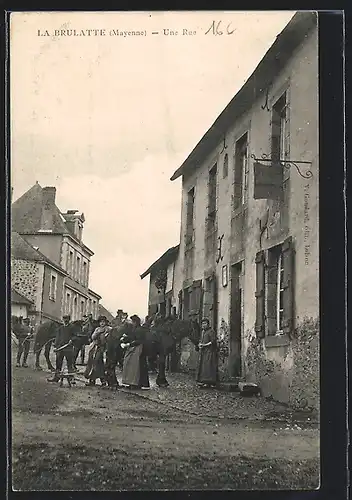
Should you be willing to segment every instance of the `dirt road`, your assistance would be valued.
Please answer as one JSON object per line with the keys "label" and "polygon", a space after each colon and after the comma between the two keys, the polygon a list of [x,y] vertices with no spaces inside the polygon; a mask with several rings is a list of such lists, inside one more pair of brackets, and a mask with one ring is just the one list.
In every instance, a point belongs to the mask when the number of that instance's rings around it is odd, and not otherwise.
{"label": "dirt road", "polygon": [[282,422],[227,419],[190,414],[141,397],[137,393],[111,392],[105,389],[84,387],[81,382],[71,389],[46,382],[48,373],[35,371],[30,368],[13,368],[13,410],[12,415],[13,447],[13,489],[20,490],[141,490],[183,489],[188,490],[211,489],[297,489],[318,487],[319,435],[316,425],[287,425]]}

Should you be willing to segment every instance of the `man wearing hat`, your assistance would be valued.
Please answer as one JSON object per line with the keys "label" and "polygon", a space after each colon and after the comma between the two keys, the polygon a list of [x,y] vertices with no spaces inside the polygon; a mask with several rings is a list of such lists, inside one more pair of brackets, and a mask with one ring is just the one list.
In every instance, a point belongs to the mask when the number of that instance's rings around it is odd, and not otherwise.
{"label": "man wearing hat", "polygon": [[22,315],[18,321],[18,326],[16,329],[15,334],[19,342],[18,347],[16,367],[21,367],[21,358],[23,354],[22,367],[28,367],[27,360],[30,348],[30,341],[33,336],[33,330],[30,326],[30,322],[29,318],[22,319]]}
{"label": "man wearing hat", "polygon": [[60,379],[60,374],[62,369],[64,358],[66,359],[68,373],[72,374],[73,379],[74,365],[74,344],[73,344],[76,339],[76,337],[73,331],[72,326],[70,322],[71,318],[70,315],[63,315],[63,324],[58,327],[54,344],[54,349],[56,353],[56,366],[54,378],[46,379],[50,382],[58,382]]}

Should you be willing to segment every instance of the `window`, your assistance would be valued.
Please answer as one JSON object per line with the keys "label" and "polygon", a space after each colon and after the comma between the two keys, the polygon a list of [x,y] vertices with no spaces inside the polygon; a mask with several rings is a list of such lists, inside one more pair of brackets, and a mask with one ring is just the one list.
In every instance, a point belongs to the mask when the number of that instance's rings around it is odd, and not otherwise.
{"label": "window", "polygon": [[80,312],[81,318],[79,319],[82,319],[84,314],[85,314],[85,301],[83,300],[81,300],[81,308]]}
{"label": "window", "polygon": [[210,169],[209,173],[208,184],[208,217],[215,218],[215,215],[217,207],[217,197],[216,199],[217,191],[217,164],[216,164]]}
{"label": "window", "polygon": [[49,299],[54,301],[56,300],[57,284],[57,277],[56,273],[51,273],[50,281],[49,298]]}
{"label": "window", "polygon": [[276,304],[277,310],[277,318],[276,325],[277,331],[282,332],[283,330],[283,295],[284,291],[283,284],[284,271],[283,264],[282,254],[280,251],[277,268],[277,306]]}
{"label": "window", "polygon": [[228,175],[228,154],[225,154],[224,158],[223,167],[223,178],[226,178]]}
{"label": "window", "polygon": [[65,312],[67,314],[71,314],[71,295],[68,291],[66,294]]}
{"label": "window", "polygon": [[88,271],[87,262],[84,261],[83,264],[83,283],[86,287],[88,284],[88,274],[87,269]]}
{"label": "window", "polygon": [[234,192],[233,205],[234,211],[242,205],[246,203],[247,198],[248,178],[248,134],[246,133],[237,141],[235,145],[234,178]]}
{"label": "window", "polygon": [[191,244],[192,244],[193,240],[194,226],[194,209],[195,189],[193,188],[187,193],[186,212],[186,231],[185,235],[186,241],[186,247]]}
{"label": "window", "polygon": [[75,297],[73,301],[73,305],[72,318],[73,321],[77,320],[77,297]]}
{"label": "window", "polygon": [[73,251],[69,251],[68,258],[67,270],[72,277],[73,274]]}
{"label": "window", "polygon": [[282,244],[269,249],[266,256],[264,251],[257,252],[256,261],[256,332],[259,337],[280,335],[285,334],[289,335],[293,327],[293,289],[294,255],[291,236]]}
{"label": "window", "polygon": [[272,111],[272,161],[276,163],[286,158],[288,154],[288,121],[287,98],[287,93],[285,92],[278,100],[274,105]]}
{"label": "window", "polygon": [[80,282],[81,276],[81,272],[80,263],[81,261],[80,256],[77,256],[76,261],[76,279],[79,283]]}
{"label": "window", "polygon": [[282,246],[280,245],[268,250],[268,262],[266,272],[266,290],[265,313],[267,325],[266,324],[267,335],[273,335],[282,333],[283,329],[283,287],[284,267],[282,255]]}

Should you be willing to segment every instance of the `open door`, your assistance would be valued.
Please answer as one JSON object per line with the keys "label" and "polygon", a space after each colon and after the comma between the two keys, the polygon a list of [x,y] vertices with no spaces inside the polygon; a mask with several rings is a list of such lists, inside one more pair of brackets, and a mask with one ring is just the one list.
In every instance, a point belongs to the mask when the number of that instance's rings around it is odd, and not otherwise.
{"label": "open door", "polygon": [[240,279],[242,268],[241,263],[231,266],[231,287],[230,328],[230,348],[229,371],[231,377],[241,377],[241,360],[242,338],[242,292],[240,284]]}

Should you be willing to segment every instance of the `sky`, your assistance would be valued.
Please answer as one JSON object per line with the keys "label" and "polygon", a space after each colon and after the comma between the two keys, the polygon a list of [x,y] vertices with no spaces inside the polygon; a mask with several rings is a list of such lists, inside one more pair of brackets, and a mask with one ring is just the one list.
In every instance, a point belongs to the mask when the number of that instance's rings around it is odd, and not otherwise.
{"label": "sky", "polygon": [[[130,314],[147,315],[148,277],[141,281],[140,275],[170,247],[178,244],[180,236],[181,196],[181,179],[171,182],[170,178],[250,75],[282,30],[294,15],[294,11],[239,12],[210,12],[89,12],[36,12],[11,14],[10,48],[11,183],[14,201],[38,181],[41,186],[57,186],[56,203],[61,210],[78,209],[86,215],[82,241],[95,252],[91,262],[90,287],[102,296],[101,303],[114,314],[121,307]],[[146,31],[142,36],[117,35],[117,31]],[[211,29],[214,21],[222,35]],[[172,30],[178,34],[164,34],[164,30]]]}

